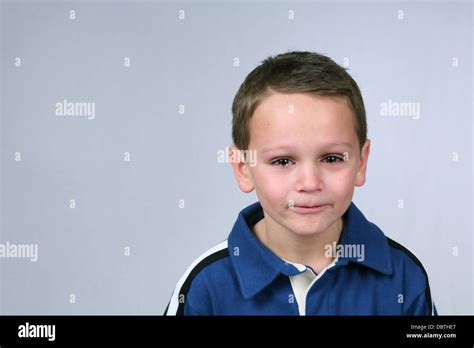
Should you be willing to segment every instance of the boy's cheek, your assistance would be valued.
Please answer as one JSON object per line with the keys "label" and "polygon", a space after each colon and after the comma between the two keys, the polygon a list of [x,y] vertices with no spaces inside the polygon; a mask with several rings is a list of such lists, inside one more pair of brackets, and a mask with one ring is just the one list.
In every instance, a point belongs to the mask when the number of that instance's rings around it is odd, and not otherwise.
{"label": "boy's cheek", "polygon": [[352,187],[353,187],[355,182],[357,173],[357,169],[353,166],[349,166],[344,170],[336,172],[331,175],[328,176],[328,182],[333,182],[334,186],[343,188]]}
{"label": "boy's cheek", "polygon": [[351,195],[354,189],[354,177],[352,176],[345,176],[343,177],[337,179],[339,180],[335,180],[332,186],[332,192],[340,199],[344,199],[347,195]]}
{"label": "boy's cheek", "polygon": [[275,186],[279,184],[281,185],[288,180],[288,177],[283,175],[279,175],[266,168],[259,168],[254,171],[254,180],[257,185],[262,187],[267,186],[275,185]]}
{"label": "boy's cheek", "polygon": [[273,204],[280,204],[281,200],[285,200],[290,190],[288,183],[272,176],[265,176],[263,177],[259,177],[256,181],[256,190],[259,195],[260,196],[267,201],[271,202]]}
{"label": "boy's cheek", "polygon": [[278,181],[279,180],[272,180],[272,178],[267,178],[266,180],[262,180],[259,184],[259,188],[261,192],[265,194],[266,197],[273,200],[281,199],[281,197],[285,197],[288,192],[288,190],[285,185],[286,183]]}

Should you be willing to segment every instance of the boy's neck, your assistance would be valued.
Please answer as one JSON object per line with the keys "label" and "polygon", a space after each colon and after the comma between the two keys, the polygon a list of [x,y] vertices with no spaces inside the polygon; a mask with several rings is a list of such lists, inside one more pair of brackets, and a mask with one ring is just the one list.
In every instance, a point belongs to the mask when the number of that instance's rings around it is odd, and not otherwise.
{"label": "boy's neck", "polygon": [[264,218],[257,222],[252,228],[252,230],[258,239],[273,252],[282,259],[295,263],[303,264],[311,267],[318,274],[334,261],[334,257],[327,257],[325,253],[327,245],[333,246],[333,243],[338,243],[342,230],[344,222],[342,216],[322,233],[309,236],[300,236],[290,232],[280,225],[268,218]]}

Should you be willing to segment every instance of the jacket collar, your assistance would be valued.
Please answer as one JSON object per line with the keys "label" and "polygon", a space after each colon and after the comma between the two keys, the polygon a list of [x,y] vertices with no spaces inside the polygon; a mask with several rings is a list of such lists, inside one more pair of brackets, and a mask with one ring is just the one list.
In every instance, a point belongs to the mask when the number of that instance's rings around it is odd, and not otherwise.
{"label": "jacket collar", "polygon": [[[293,265],[284,261],[257,239],[251,229],[256,223],[264,217],[264,213],[260,203],[256,202],[242,210],[239,214],[228,239],[228,247],[230,256],[237,275],[240,288],[244,298],[249,299],[259,293],[281,274],[288,276],[295,275],[301,272]],[[352,201],[344,216],[346,221],[339,242],[338,249],[344,250],[344,246],[363,246],[363,257],[340,254],[334,267],[340,267],[346,265],[350,262],[359,264],[387,275],[392,273],[388,242],[382,231],[375,225],[367,220]]]}

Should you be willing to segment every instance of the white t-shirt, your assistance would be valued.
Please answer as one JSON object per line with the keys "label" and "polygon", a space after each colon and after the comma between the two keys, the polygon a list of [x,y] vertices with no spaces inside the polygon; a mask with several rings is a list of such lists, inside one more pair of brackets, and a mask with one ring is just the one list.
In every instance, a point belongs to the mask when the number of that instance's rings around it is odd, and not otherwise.
{"label": "white t-shirt", "polygon": [[334,266],[337,261],[337,256],[334,261],[320,272],[319,275],[314,272],[311,267],[301,264],[295,263],[285,260],[284,261],[292,265],[302,272],[298,274],[293,276],[289,276],[290,280],[293,290],[297,302],[300,315],[302,316],[306,315],[306,297],[308,292],[311,287],[324,273],[328,269]]}

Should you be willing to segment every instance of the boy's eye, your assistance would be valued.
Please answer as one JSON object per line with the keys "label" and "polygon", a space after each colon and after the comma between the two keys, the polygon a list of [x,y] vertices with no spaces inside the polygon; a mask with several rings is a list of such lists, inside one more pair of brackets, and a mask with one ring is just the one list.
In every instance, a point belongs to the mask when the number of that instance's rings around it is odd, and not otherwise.
{"label": "boy's eye", "polygon": [[284,167],[288,166],[292,161],[287,158],[280,158],[270,163],[273,165]]}
{"label": "boy's eye", "polygon": [[332,155],[328,155],[322,160],[326,163],[334,163],[343,162],[344,160],[344,159],[338,156]]}

